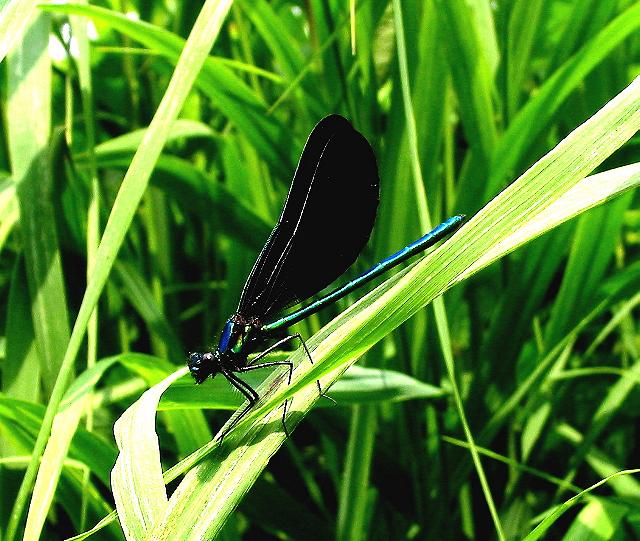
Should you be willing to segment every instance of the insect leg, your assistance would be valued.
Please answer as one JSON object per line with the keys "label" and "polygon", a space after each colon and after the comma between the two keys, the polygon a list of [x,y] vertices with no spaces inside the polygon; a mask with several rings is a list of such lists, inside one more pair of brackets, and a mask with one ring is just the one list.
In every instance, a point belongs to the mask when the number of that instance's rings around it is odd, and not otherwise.
{"label": "insect leg", "polygon": [[[293,371],[293,363],[289,361],[278,361],[255,364],[255,361],[264,356],[265,351],[263,352],[255,358],[249,366],[236,368],[238,372],[248,372],[248,371],[276,366],[288,366],[288,380],[287,384],[290,385]],[[290,437],[290,434],[286,425],[286,417],[288,402],[286,399],[283,407],[282,424],[286,437]]]}
{"label": "insect leg", "polygon": [[260,360],[273,351],[277,350],[281,346],[286,343],[294,339],[300,335],[288,335],[273,344],[257,355],[249,362],[247,366],[251,366]]}
{"label": "insect leg", "polygon": [[219,440],[219,444],[221,444],[224,438],[240,421],[259,400],[259,396],[255,390],[245,382],[227,370],[223,370],[222,374],[236,389],[242,393],[249,403],[235,419],[229,425],[220,436]]}
{"label": "insect leg", "polygon": [[[296,333],[290,336],[291,340],[295,338],[299,339],[311,364],[314,365],[313,360],[309,350],[305,342],[300,333]],[[319,380],[316,380],[316,383],[318,390],[320,396],[325,398],[336,404],[336,401],[332,398],[324,393]]]}
{"label": "insect leg", "polygon": [[288,377],[288,386],[291,382],[293,369],[293,363],[290,361],[276,361],[272,362],[268,362],[257,364],[252,363],[248,366],[235,368],[237,372],[246,372],[258,369],[271,367],[274,366],[289,366]]}
{"label": "insect leg", "polygon": [[[300,341],[311,364],[314,365],[313,360],[309,350],[305,342],[300,333],[294,333],[296,334],[289,335],[279,340],[255,357],[249,364],[251,366],[258,361],[287,342],[297,339]],[[319,395],[331,401],[336,404],[335,400],[323,392],[319,380],[316,380]]]}

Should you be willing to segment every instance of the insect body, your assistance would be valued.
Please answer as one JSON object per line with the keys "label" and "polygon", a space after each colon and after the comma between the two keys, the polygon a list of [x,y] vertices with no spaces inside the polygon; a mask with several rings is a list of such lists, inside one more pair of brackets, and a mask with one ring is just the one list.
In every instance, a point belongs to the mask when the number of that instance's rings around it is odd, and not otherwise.
{"label": "insect body", "polygon": [[[379,263],[360,276],[301,309],[282,316],[283,310],[313,296],[330,284],[351,266],[368,241],[375,219],[379,198],[379,177],[374,153],[366,139],[342,116],[332,115],[321,120],[311,132],[301,155],[281,216],[256,261],[243,289],[236,312],[227,320],[215,350],[203,353],[197,352],[189,354],[188,366],[197,384],[221,373],[249,402],[220,437],[225,436],[259,400],[258,393],[239,376],[246,372],[267,367],[286,366],[290,383],[293,369],[291,361],[260,362],[266,355],[293,339],[299,339],[310,361],[311,355],[299,334],[283,335],[287,328],[343,297],[406,259],[436,243],[458,227],[463,220],[463,216],[454,216],[413,243]],[[249,361],[249,355],[260,351],[269,340],[276,341]]]}

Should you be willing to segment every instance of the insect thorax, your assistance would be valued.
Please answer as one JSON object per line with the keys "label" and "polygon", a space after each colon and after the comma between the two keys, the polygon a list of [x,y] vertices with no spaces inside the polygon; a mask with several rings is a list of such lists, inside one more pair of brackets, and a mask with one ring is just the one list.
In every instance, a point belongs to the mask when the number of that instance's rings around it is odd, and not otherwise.
{"label": "insect thorax", "polygon": [[222,356],[236,360],[236,362],[241,360],[254,350],[256,344],[259,340],[259,323],[257,320],[249,319],[240,314],[236,313],[227,321],[222,331],[218,346],[218,351]]}

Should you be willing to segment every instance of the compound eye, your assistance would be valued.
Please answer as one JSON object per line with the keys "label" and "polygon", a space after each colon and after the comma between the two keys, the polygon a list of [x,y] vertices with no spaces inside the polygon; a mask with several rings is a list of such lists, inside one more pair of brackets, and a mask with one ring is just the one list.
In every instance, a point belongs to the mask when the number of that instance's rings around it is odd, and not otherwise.
{"label": "compound eye", "polygon": [[202,354],[202,360],[207,363],[209,363],[213,362],[214,358],[214,357],[213,353],[209,352]]}
{"label": "compound eye", "polygon": [[202,353],[193,352],[189,354],[188,364],[190,368],[194,368],[200,366],[203,360],[204,356]]}

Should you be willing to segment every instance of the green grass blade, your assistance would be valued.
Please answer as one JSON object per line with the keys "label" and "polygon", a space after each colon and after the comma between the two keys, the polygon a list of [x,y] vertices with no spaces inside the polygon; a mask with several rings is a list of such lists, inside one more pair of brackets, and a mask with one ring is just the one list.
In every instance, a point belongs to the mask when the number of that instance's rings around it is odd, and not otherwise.
{"label": "green grass blade", "polygon": [[[602,478],[612,475],[623,468],[614,462],[611,458],[598,448],[592,447],[586,457],[586,461],[598,476]],[[612,480],[610,484],[612,489],[618,495],[623,497],[627,496],[632,498],[636,498],[640,497],[640,482],[632,476],[624,476]],[[582,440],[582,436],[577,430],[566,424],[562,423],[555,427],[555,433],[568,441],[573,445],[579,445]]]}
{"label": "green grass blade", "polygon": [[627,398],[632,391],[637,388],[640,377],[640,362],[636,362],[630,366],[623,377],[610,387],[606,395],[598,406],[592,417],[589,429],[584,436],[574,455],[571,458],[568,471],[564,479],[569,483],[573,481],[577,473],[578,468],[597,439],[621,409]]}
{"label": "green grass blade", "polygon": [[606,2],[598,2],[598,0],[587,0],[580,2],[575,2],[570,8],[563,21],[563,26],[559,31],[562,36],[551,55],[550,62],[551,66],[556,67],[563,63],[579,46],[581,40],[583,40],[585,35],[589,38],[592,32],[589,32],[594,26],[603,21],[603,11],[607,20],[612,13],[614,13],[617,7],[615,4]]}
{"label": "green grass blade", "polygon": [[548,130],[559,109],[593,69],[601,62],[624,40],[634,33],[640,26],[640,4],[633,4],[612,21],[551,75],[519,112],[501,138],[491,161],[491,173],[489,181],[486,185],[485,198],[491,197],[522,163],[531,150],[530,145],[537,140],[538,136]]}
{"label": "green grass blade", "polygon": [[488,42],[481,39],[484,32],[481,22],[481,17],[476,12],[476,7],[470,3],[459,0],[437,2],[446,30],[444,36],[454,89],[458,97],[462,123],[469,142],[484,160],[490,158],[497,142],[497,132],[494,109],[492,98],[494,90],[493,82],[495,62],[490,51],[484,48]]}
{"label": "green grass blade", "polygon": [[[211,178],[187,161],[173,156],[162,155],[158,161],[151,182],[160,188],[170,197],[176,200],[185,208],[194,213],[205,222],[214,214],[219,217],[220,232],[248,247],[259,250],[270,231],[269,225],[252,208],[232,194],[223,183],[213,182]],[[99,160],[99,166],[107,168],[126,168],[130,162],[129,156],[118,156]]]}
{"label": "green grass blade", "polygon": [[135,308],[137,312],[147,325],[151,334],[166,347],[169,359],[182,359],[184,351],[173,329],[162,312],[151,292],[140,271],[131,264],[124,262],[116,262],[114,266],[114,273],[122,287],[124,295]]}
{"label": "green grass blade", "polygon": [[37,353],[32,319],[31,302],[28,291],[24,259],[20,258],[16,263],[13,270],[7,308],[6,337],[6,354],[2,374],[2,392],[8,396],[38,403],[41,393],[39,386],[33,383],[40,380],[40,361]]}
{"label": "green grass blade", "polygon": [[[521,471],[532,475],[558,486],[563,486],[567,489],[577,493],[580,492],[580,487],[565,483],[562,479],[539,470],[529,467],[524,464],[518,462],[512,458],[504,456],[482,447],[477,447],[478,451],[484,456],[508,465]],[[469,449],[469,444],[465,441],[447,436],[443,436],[443,441],[458,446]]]}
{"label": "green grass blade", "polygon": [[367,522],[370,492],[369,479],[377,426],[377,410],[371,406],[367,407],[357,406],[352,409],[351,416],[351,427],[347,444],[344,469],[340,493],[341,499],[338,507],[336,541],[348,541],[368,538],[370,533]]}
{"label": "green grass blade", "polygon": [[522,85],[528,75],[531,68],[531,55],[535,42],[536,34],[540,29],[541,18],[545,4],[544,0],[534,0],[514,3],[509,17],[505,60],[506,110],[508,118],[512,118],[518,110],[522,91]]}
{"label": "green grass blade", "polygon": [[[288,137],[283,129],[273,117],[266,114],[267,106],[256,93],[229,69],[224,62],[208,56],[194,83],[203,94],[209,96],[213,104],[231,120],[253,144],[266,161],[278,171],[288,174],[292,161],[288,151],[283,151],[283,146],[277,143]],[[143,21],[135,21],[123,14],[95,6],[85,6],[76,4],[50,5],[43,7],[49,11],[86,16],[98,21],[103,21],[122,33],[167,57],[174,64],[185,44],[182,38],[163,29]]]}
{"label": "green grass blade", "polygon": [[[97,160],[107,160],[116,156],[133,154],[143,140],[148,129],[144,128],[111,139],[103,142],[96,146],[95,151]],[[199,138],[216,139],[218,136],[209,126],[197,121],[185,119],[177,119],[174,123],[167,139],[167,143],[184,139]],[[82,165],[84,156],[80,155],[76,157]]]}
{"label": "green grass blade", "polygon": [[609,204],[593,210],[587,215],[582,217],[577,225],[561,287],[554,305],[551,318],[546,328],[545,339],[547,343],[555,343],[573,323],[579,319],[597,290],[613,259],[623,226],[625,212],[632,202],[633,194],[628,193]]}
{"label": "green grass blade", "polygon": [[[364,367],[354,365],[333,385],[328,393],[341,407],[353,404],[372,404],[384,402],[401,402],[409,400],[430,399],[439,399],[445,397],[447,393],[442,389],[418,380],[401,372],[392,370]],[[241,406],[243,398],[231,388],[223,378],[210,379],[195,388],[190,377],[176,382],[164,393],[158,410],[184,409],[197,408],[235,410]],[[256,389],[265,379],[266,374],[247,375],[244,380]],[[335,407],[328,401],[321,401],[315,407]],[[274,360],[281,356],[273,356]]]}
{"label": "green grass blade", "polygon": [[[100,222],[101,194],[95,153],[96,139],[96,131],[94,97],[91,68],[91,57],[88,33],[88,21],[78,17],[70,17],[70,25],[72,33],[78,45],[79,53],[77,61],[82,110],[84,122],[84,134],[86,138],[86,148],[89,166],[90,198],[87,209],[86,241],[87,261],[86,277],[89,278],[94,269],[95,257],[100,238],[101,229]],[[87,336],[87,366],[89,370],[96,364],[99,344],[98,339],[99,322],[98,317],[98,309],[96,306],[88,323]],[[86,504],[85,492],[83,489],[83,498],[81,504],[82,523],[80,529],[85,530]],[[90,431],[93,426],[93,412],[90,407],[87,412],[85,425]],[[67,118],[68,123],[67,130],[72,133],[73,129],[72,115],[68,113]],[[90,481],[90,473],[87,469],[84,474],[83,485],[88,485]]]}
{"label": "green grass blade", "polygon": [[[400,0],[394,0],[393,4],[399,62],[400,75],[405,113],[408,139],[416,196],[419,208],[418,212],[420,225],[423,231],[431,229],[431,223],[418,151],[417,131],[408,78],[408,71],[405,40]],[[471,452],[486,501],[499,539],[504,540],[505,536],[479,455],[475,448],[473,437],[466,418],[463,402],[457,382],[450,337],[450,333],[443,298],[436,298],[433,302],[436,326],[444,359],[459,417],[467,438],[471,447]],[[475,56],[484,58],[483,54]]]}

